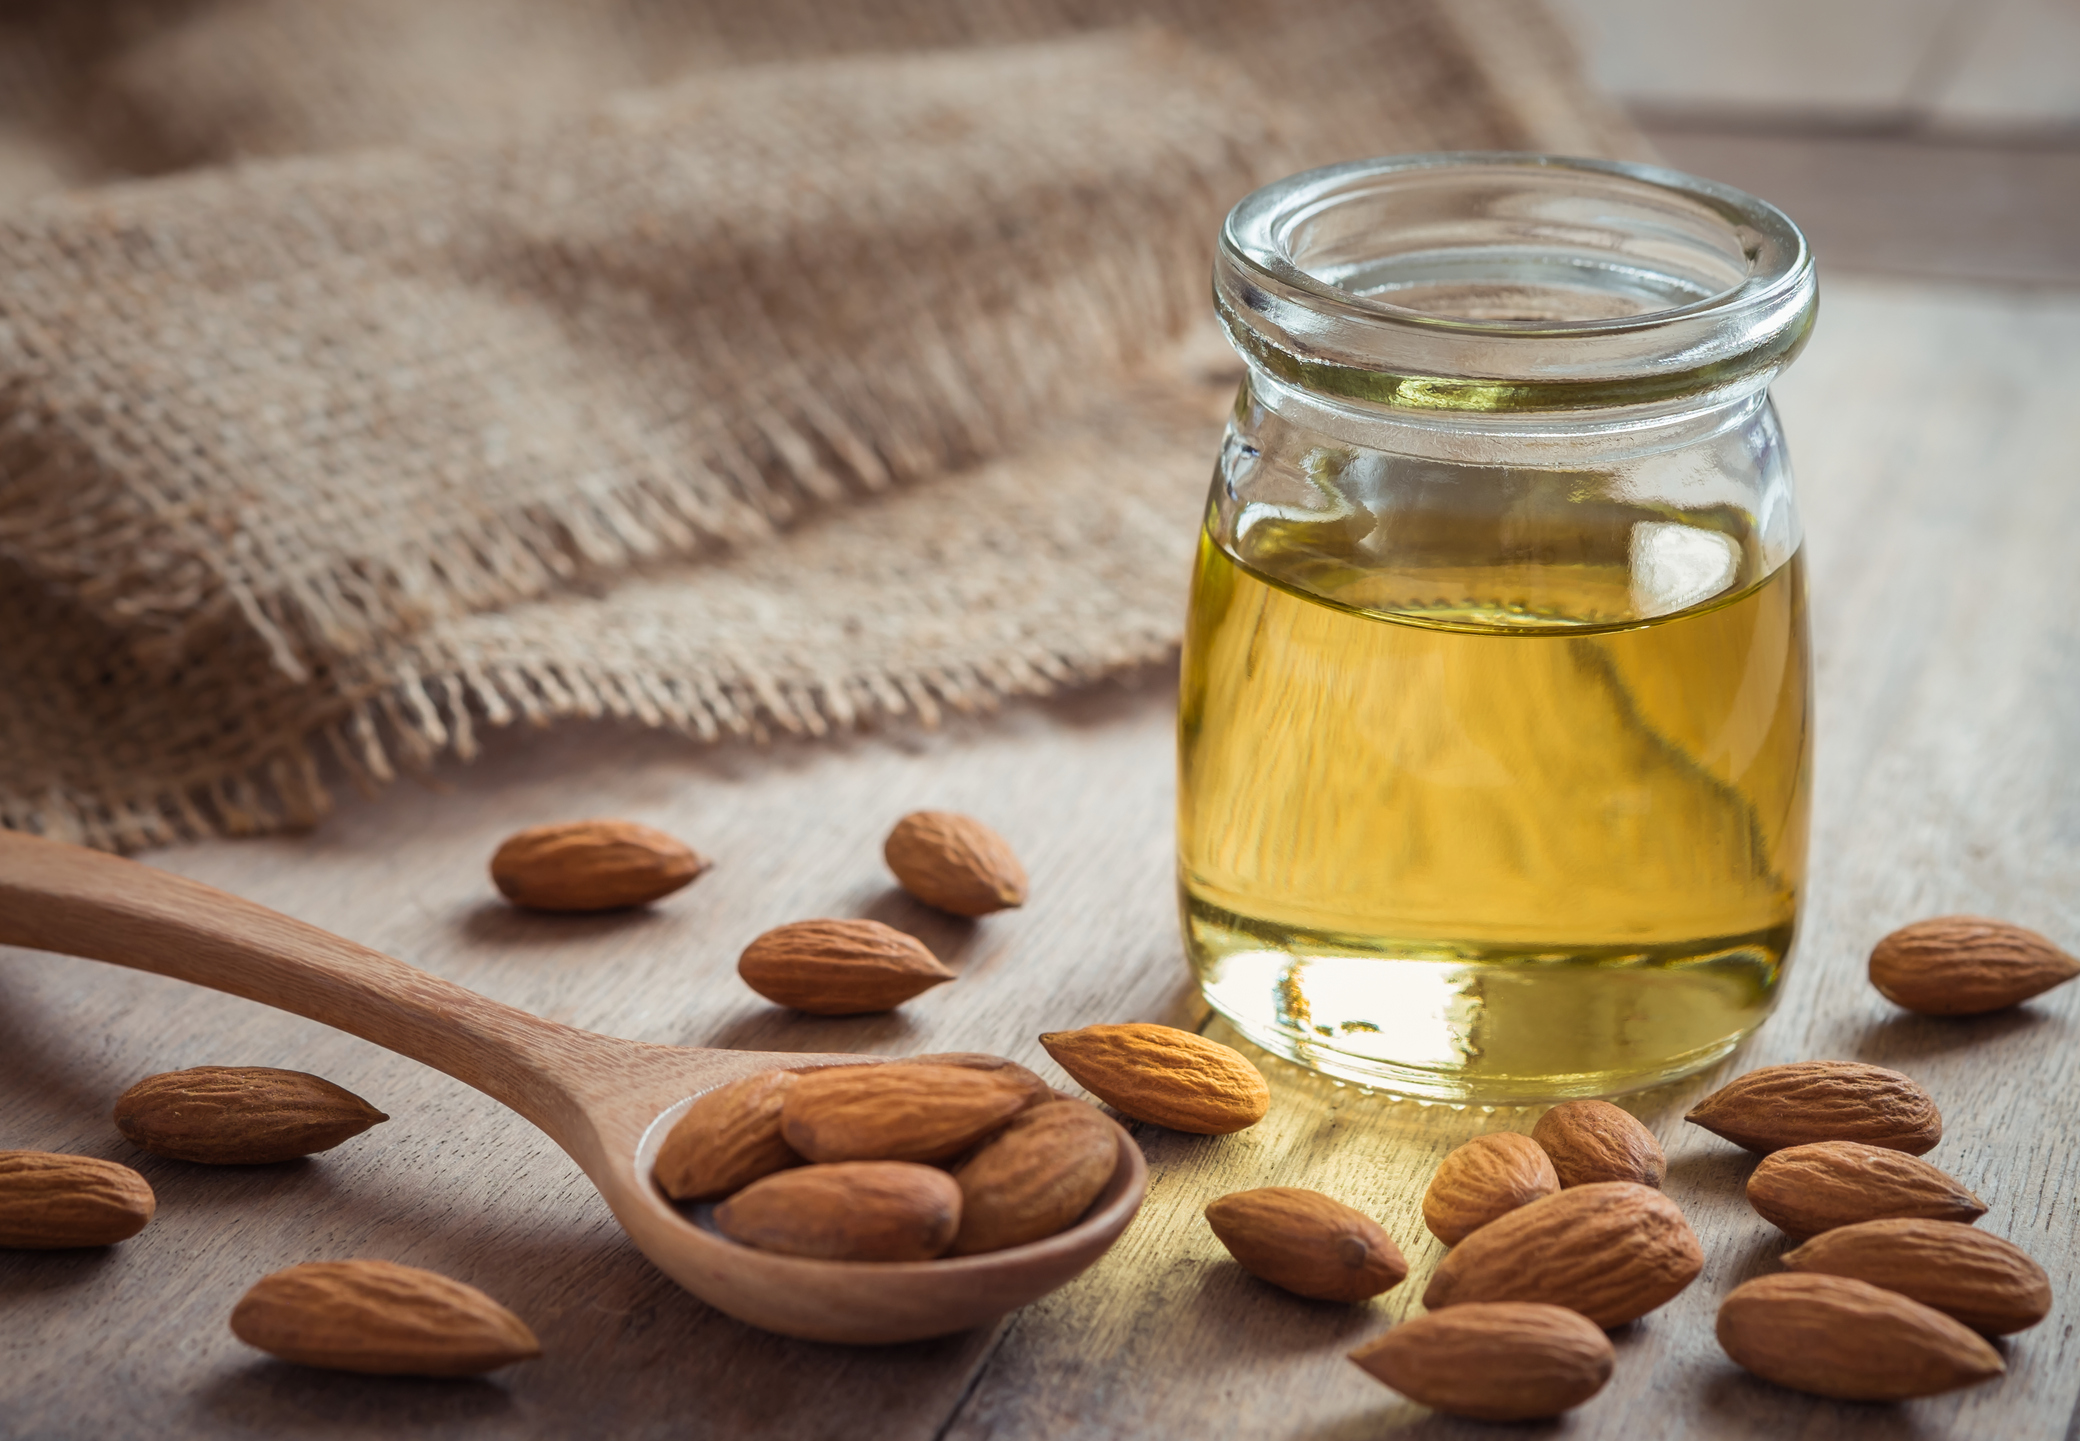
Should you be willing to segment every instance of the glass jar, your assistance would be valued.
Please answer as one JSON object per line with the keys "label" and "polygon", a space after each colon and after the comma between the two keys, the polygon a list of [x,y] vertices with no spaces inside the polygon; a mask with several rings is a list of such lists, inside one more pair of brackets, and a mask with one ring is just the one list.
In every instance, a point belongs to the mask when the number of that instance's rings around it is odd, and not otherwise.
{"label": "glass jar", "polygon": [[1221,449],[1195,570],[1182,677],[1179,838],[1181,902],[1188,953],[1208,1002],[1260,1046],[1328,1074],[1413,1097],[1498,1104],[1614,1094],[1677,1078],[1722,1056],[1773,1008],[1797,928],[1806,854],[1810,760],[1809,635],[1791,472],[1767,386],[1803,345],[1817,306],[1809,247],[1782,212],[1737,190],[1655,167],[1530,155],[1397,156],[1310,171],[1264,188],[1238,204],[1224,226],[1214,275],[1218,313],[1248,366]]}

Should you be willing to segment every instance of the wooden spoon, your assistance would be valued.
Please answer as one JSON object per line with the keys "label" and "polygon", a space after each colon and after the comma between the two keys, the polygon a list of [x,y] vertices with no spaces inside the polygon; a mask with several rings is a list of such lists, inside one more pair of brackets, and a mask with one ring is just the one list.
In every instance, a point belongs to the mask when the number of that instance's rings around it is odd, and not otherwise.
{"label": "wooden spoon", "polygon": [[703,1301],[754,1326],[810,1340],[883,1344],[947,1334],[990,1321],[1064,1284],[1095,1261],[1123,1231],[1144,1198],[1148,1170],[1137,1145],[1118,1127],[1119,1160],[1110,1182],[1081,1223],[1054,1237],[993,1253],[913,1263],[834,1262],[766,1253],[731,1241],[681,1214],[650,1181],[655,1154],[670,1126],[697,1094],[755,1072],[864,1061],[862,1057],[676,1048],[609,1037],[540,1019],[339,937],[193,880],[84,848],[0,830],[0,943],[107,961],[203,985],[309,1017],[444,1071],[516,1111],[540,1128],[584,1170],[635,1244],[663,1271]]}

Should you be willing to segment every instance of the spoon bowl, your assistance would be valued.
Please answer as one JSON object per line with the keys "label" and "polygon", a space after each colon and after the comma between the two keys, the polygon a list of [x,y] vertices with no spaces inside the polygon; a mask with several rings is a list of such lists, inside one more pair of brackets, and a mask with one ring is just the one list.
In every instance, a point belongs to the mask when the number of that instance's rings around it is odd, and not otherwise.
{"label": "spoon bowl", "polygon": [[0,943],[104,961],[188,981],[309,1017],[439,1069],[511,1107],[543,1131],[580,1166],[636,1246],[673,1280],[711,1306],[755,1326],[808,1340],[874,1345],[944,1335],[987,1323],[1062,1285],[1097,1260],[1130,1223],[1146,1191],[1147,1164],[1131,1138],[1115,1124],[1120,1159],[1104,1191],[1078,1223],[1053,1237],[996,1252],[919,1262],[844,1262],[767,1253],[730,1240],[672,1204],[650,1178],[656,1154],[671,1126],[699,1094],[760,1071],[875,1062],[855,1055],[741,1052],[664,1046],[610,1037],[543,1020],[342,938],[195,881],[128,860],[40,838],[0,830]]}

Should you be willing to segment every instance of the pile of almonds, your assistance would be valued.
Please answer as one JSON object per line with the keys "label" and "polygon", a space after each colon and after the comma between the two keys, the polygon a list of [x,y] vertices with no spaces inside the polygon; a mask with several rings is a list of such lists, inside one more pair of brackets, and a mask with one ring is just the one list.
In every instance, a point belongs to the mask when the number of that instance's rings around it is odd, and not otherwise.
{"label": "pile of almonds", "polygon": [[1908,1077],[1883,1068],[1851,1062],[1801,1062],[1752,1071],[1702,1101],[1687,1118],[1765,1157],[1748,1179],[1747,1195],[1758,1215],[1803,1244],[1780,1257],[1788,1272],[1751,1279],[1727,1295],[1719,1311],[1717,1336],[1728,1356],[1757,1375],[1791,1388],[1843,1400],[1894,1401],[1939,1393],[1998,1377],[2006,1364],[1984,1338],[2033,1326],[2049,1312],[2049,1277],[2018,1246],[1971,1228],[1988,1208],[1967,1188],[1920,1156],[1941,1141],[1943,1123],[1933,1099]]}
{"label": "pile of almonds", "polygon": [[1119,1163],[1119,1129],[1088,1103],[1059,1097],[1034,1072],[1000,1057],[955,1052],[876,1064],[761,1073],[698,1096],[668,1132],[654,1165],[656,1183],[674,1201],[718,1201],[711,1216],[716,1230],[743,1244],[783,1254],[841,1261],[919,1261],[1000,1250],[1044,1239],[1074,1225],[1104,1190]]}
{"label": "pile of almonds", "polygon": [[[1719,1309],[1718,1338],[1727,1355],[1760,1377],[1797,1390],[1842,1400],[1897,1401],[1963,1387],[2003,1374],[2004,1362],[1986,1340],[2039,1323],[2052,1305],[2048,1276],[2016,1245],[1972,1228],[1986,1208],[1969,1190],[1919,1156],[1939,1143],[1943,1123],[1933,1099],[1906,1075],[1864,1063],[1824,1061],[1771,1066],[1744,1075],[1701,1101],[1686,1119],[1765,1157],[1746,1185],[1755,1212],[1801,1244],[1780,1257],[1786,1272],[1752,1279],[1729,1293]],[[1703,1270],[1703,1251],[1677,1206],[1658,1191],[1666,1164],[1651,1134],[1625,1111],[1601,1101],[1572,1101],[1548,1110],[1529,1137],[1507,1132],[1479,1136],[1446,1156],[1423,1199],[1424,1224],[1451,1249],[1421,1298],[1428,1312],[1353,1351],[1358,1365],[1419,1403],[1471,1419],[1510,1420],[1549,1416],[1591,1398],[1611,1375],[1615,1355],[1601,1331],[1642,1316],[1676,1296]],[[1312,1229],[1316,1270],[1335,1244],[1322,1218],[1347,1208],[1308,1192],[1252,1192],[1215,1201],[1207,1220],[1245,1269],[1306,1295],[1349,1300],[1399,1283],[1406,1265],[1375,1268],[1373,1289],[1334,1293],[1289,1254],[1267,1255],[1261,1236],[1235,1235],[1236,1219],[1277,1206],[1287,1236]],[[1374,1255],[1393,1245],[1383,1233],[1365,1244]]]}

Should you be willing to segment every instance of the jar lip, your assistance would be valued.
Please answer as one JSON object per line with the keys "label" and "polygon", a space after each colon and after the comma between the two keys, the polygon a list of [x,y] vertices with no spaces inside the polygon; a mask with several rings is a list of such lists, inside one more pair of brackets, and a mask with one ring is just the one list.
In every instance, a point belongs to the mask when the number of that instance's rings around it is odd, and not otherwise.
{"label": "jar lip", "polygon": [[[1305,171],[1258,189],[1234,206],[1222,228],[1214,276],[1215,303],[1237,349],[1289,382],[1353,399],[1421,409],[1573,409],[1645,403],[1763,386],[1802,347],[1818,299],[1811,250],[1799,228],[1778,208],[1735,188],[1656,165],[1520,152],[1447,152],[1379,157]],[[1463,315],[1397,304],[1309,268],[1296,253],[1296,240],[1341,207],[1392,217],[1400,197],[1416,203],[1453,187],[1482,186],[1506,200],[1478,223],[1530,239],[1505,255],[1535,255],[1539,236],[1564,236],[1577,276],[1601,270],[1645,296],[1686,288],[1688,297],[1619,314],[1580,317]],[[1720,268],[1724,285],[1653,263],[1680,251]],[[1485,253],[1447,246],[1422,256]]]}

